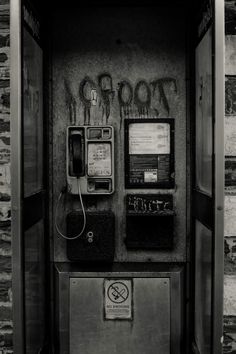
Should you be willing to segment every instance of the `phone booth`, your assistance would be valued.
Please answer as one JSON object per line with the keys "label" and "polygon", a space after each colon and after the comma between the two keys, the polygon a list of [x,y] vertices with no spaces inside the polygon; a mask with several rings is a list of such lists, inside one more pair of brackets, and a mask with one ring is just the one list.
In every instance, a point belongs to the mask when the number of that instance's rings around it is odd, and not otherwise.
{"label": "phone booth", "polygon": [[151,2],[92,1],[80,5],[72,1],[63,4],[53,1],[46,6],[33,0],[11,0],[11,82],[12,132],[14,139],[12,146],[13,189],[12,193],[13,235],[19,235],[13,239],[13,288],[19,295],[14,303],[15,349],[17,353],[96,354],[111,353],[147,354],[222,353],[223,284],[224,146],[224,2],[219,0],[196,1],[192,4],[184,0]]}

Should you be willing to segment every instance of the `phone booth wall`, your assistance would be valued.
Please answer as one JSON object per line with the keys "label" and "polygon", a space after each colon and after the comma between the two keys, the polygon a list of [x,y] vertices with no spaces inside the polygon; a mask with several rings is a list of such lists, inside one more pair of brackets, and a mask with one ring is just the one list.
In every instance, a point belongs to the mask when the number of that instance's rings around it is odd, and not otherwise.
{"label": "phone booth wall", "polygon": [[[112,125],[114,129],[115,166],[114,167],[115,191],[110,197],[96,196],[84,200],[87,210],[112,210],[115,215],[115,238],[116,242],[115,261],[129,262],[144,261],[173,262],[186,262],[186,221],[186,128],[187,123],[186,94],[186,78],[188,67],[186,55],[186,22],[184,8],[173,6],[173,8],[160,7],[157,11],[150,7],[114,7],[83,8],[75,11],[70,9],[54,14],[53,29],[52,78],[53,82],[52,93],[52,112],[53,118],[52,141],[53,167],[52,174],[54,211],[60,191],[66,182],[66,171],[65,167],[66,155],[66,127],[70,125]],[[172,118],[174,122],[174,137],[172,142],[174,146],[175,171],[174,184],[164,189],[147,182],[128,189],[125,185],[125,162],[128,158],[128,141],[124,139],[125,119],[161,118]],[[173,195],[172,209],[175,213],[174,221],[173,246],[168,249],[163,248],[157,251],[141,249],[127,250],[124,241],[126,237],[126,216],[128,212],[126,202],[128,194],[154,194]],[[54,233],[54,261],[67,261],[66,242]],[[155,168],[149,162],[150,177]],[[96,95],[96,100],[91,101],[91,91]],[[67,205],[74,204],[76,200],[69,201]],[[60,24],[65,23],[65,28]]]}
{"label": "phone booth wall", "polygon": [[[180,352],[184,350],[183,343],[184,299],[175,289],[175,285],[182,293],[184,276],[184,265],[187,260],[188,220],[186,205],[187,193],[187,130],[189,115],[187,108],[188,92],[186,87],[189,65],[187,56],[186,19],[184,6],[171,7],[108,7],[85,7],[54,12],[52,24],[52,115],[53,119],[51,147],[52,155],[53,210],[58,210],[57,218],[61,226],[67,224],[67,231],[73,236],[78,234],[83,224],[82,213],[78,212],[65,219],[70,209],[81,209],[78,196],[72,194],[65,196],[67,212],[56,207],[61,188],[66,184],[66,126],[84,126],[97,127],[92,140],[98,135],[99,143],[103,143],[98,128],[111,125],[114,130],[114,169],[111,174],[114,179],[114,193],[107,195],[82,195],[87,215],[87,231],[104,241],[99,247],[104,260],[110,260],[106,253],[111,252],[115,263],[112,270],[109,266],[102,271],[94,262],[100,257],[85,247],[81,240],[68,241],[58,236],[55,228],[53,233],[54,247],[53,261],[57,262],[58,312],[64,299],[63,288],[68,290],[69,321],[67,315],[58,321],[58,347],[61,353],[76,353],[80,348],[85,353],[114,353],[120,348],[121,352],[140,353],[152,353],[158,348],[161,353]],[[132,304],[124,303],[131,312],[122,314],[121,305],[112,303],[107,297],[110,278],[123,293],[127,286]],[[156,175],[155,157],[152,152],[155,136],[156,123],[161,124],[157,128],[158,135],[166,136],[162,141],[158,159],[164,158]],[[144,319],[139,325],[144,312],[148,311],[147,302],[155,304],[149,311],[156,311],[150,328]],[[113,231],[106,236],[107,228],[100,230],[99,218],[107,214],[106,224],[114,223]],[[93,313],[95,329],[83,325]],[[60,262],[78,262],[66,270]],[[155,206],[158,201],[164,210],[155,215]],[[93,306],[88,296],[96,293],[97,301]],[[80,262],[87,260],[93,265],[88,270]],[[114,237],[114,251],[108,251],[112,248],[107,239]],[[166,263],[166,266],[157,266],[152,269],[151,262]],[[161,310],[167,315],[168,320],[160,321]],[[81,312],[84,301],[88,302],[87,311]],[[162,340],[154,338],[158,327]],[[153,338],[153,343],[148,347],[149,335]],[[119,331],[119,343],[113,340]],[[173,312],[173,300],[176,305],[176,313]],[[76,295],[81,288],[81,299]],[[113,212],[114,222],[108,215]],[[145,290],[145,303],[141,300]],[[139,178],[144,168],[144,177]],[[150,135],[151,143],[146,139]],[[127,266],[118,264],[126,262]],[[169,296],[176,293],[175,298]],[[169,263],[175,263],[172,268]]]}

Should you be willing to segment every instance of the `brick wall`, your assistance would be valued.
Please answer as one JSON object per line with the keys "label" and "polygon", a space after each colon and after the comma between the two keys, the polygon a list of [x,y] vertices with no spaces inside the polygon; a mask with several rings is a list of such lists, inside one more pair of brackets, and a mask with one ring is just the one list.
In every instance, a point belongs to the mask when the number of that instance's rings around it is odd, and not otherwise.
{"label": "brick wall", "polygon": [[10,45],[9,34],[10,36],[9,21],[9,0],[0,0],[0,354],[8,354],[13,353],[12,346],[12,335],[13,331],[12,316],[12,301],[11,278],[11,234],[10,221],[11,217],[10,212],[10,76],[9,74],[10,70],[9,65]]}
{"label": "brick wall", "polygon": [[225,43],[225,101],[226,105],[225,112],[225,158],[226,162],[225,167],[226,174],[225,199],[225,265],[224,288],[224,340],[223,353],[236,354],[236,5],[235,1],[229,0],[225,0],[225,28],[226,32]]}

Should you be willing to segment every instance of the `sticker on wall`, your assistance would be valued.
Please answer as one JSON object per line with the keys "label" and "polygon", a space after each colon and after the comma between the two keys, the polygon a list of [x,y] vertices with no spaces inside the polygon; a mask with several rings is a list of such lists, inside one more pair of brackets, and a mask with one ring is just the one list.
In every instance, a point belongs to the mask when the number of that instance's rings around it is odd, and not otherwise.
{"label": "sticker on wall", "polygon": [[235,316],[236,314],[236,303],[235,299],[236,285],[236,275],[231,274],[229,275],[225,275],[224,278],[224,315],[229,316]]}
{"label": "sticker on wall", "polygon": [[235,75],[236,56],[236,36],[234,35],[229,35],[225,36],[225,74],[228,75]]}
{"label": "sticker on wall", "polygon": [[225,223],[224,236],[235,236],[236,234],[236,196],[234,195],[229,195],[225,196],[225,218],[224,216]]}
{"label": "sticker on wall", "polygon": [[105,319],[110,320],[117,320],[115,319],[123,320],[121,319],[128,320],[132,320],[132,316],[133,310],[132,312],[133,300],[133,285],[131,279],[105,279],[104,284],[104,307]]}
{"label": "sticker on wall", "polygon": [[236,157],[225,157],[225,186],[228,187],[236,187]]}
{"label": "sticker on wall", "polygon": [[225,155],[228,156],[236,156],[236,117],[234,116],[226,116],[225,119]]}
{"label": "sticker on wall", "polygon": [[225,81],[225,115],[236,115],[236,77],[234,76],[226,76]]}

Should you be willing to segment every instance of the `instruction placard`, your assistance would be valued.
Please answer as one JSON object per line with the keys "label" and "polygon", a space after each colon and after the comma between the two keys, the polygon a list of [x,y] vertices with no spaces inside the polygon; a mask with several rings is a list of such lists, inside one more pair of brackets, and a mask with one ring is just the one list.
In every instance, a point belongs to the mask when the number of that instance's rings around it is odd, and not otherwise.
{"label": "instruction placard", "polygon": [[135,118],[125,119],[125,188],[173,188],[175,184],[174,179],[175,166],[174,157],[174,118],[163,118],[157,119],[151,118],[149,119]]}
{"label": "instruction placard", "polygon": [[89,143],[88,146],[88,175],[91,176],[110,176],[112,171],[111,172],[112,167],[111,166],[111,144],[109,143]]}
{"label": "instruction placard", "polygon": [[149,154],[153,155],[160,154],[170,154],[170,125],[167,123],[147,123],[136,123],[130,124],[129,131],[129,155],[140,155]]}
{"label": "instruction placard", "polygon": [[104,305],[105,319],[111,320],[120,319],[127,319],[132,320],[133,292],[132,279],[105,279],[104,284]]}

